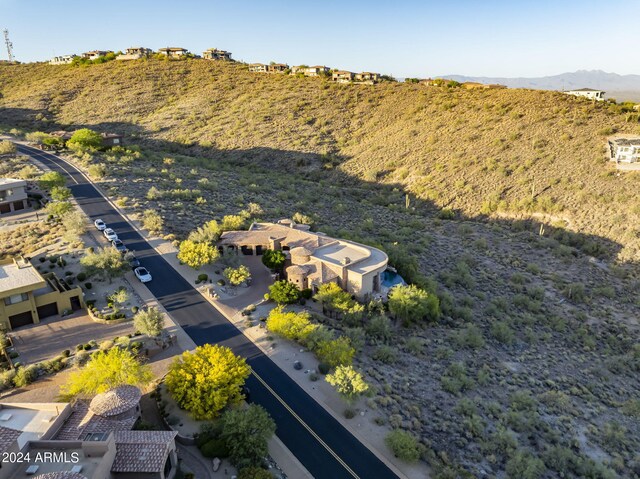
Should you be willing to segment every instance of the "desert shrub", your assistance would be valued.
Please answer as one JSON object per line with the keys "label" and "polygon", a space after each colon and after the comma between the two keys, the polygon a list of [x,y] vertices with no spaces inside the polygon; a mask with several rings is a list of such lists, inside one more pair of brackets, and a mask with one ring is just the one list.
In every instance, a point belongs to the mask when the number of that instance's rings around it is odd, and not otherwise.
{"label": "desert shrub", "polygon": [[229,452],[226,443],[223,439],[211,439],[200,447],[200,451],[204,457],[211,458],[217,457],[222,459],[229,457]]}
{"label": "desert shrub", "polygon": [[542,460],[525,451],[519,450],[507,461],[505,469],[508,476],[511,477],[523,479],[538,479],[545,473],[546,468]]}
{"label": "desert shrub", "polygon": [[420,457],[420,447],[419,443],[415,437],[409,433],[398,429],[397,429],[387,434],[385,438],[385,443],[392,451],[395,457],[407,462],[416,462]]}
{"label": "desert shrub", "polygon": [[344,366],[351,365],[356,350],[351,345],[349,339],[345,335],[338,338],[320,343],[316,351],[316,353],[321,362],[328,364],[332,368],[339,366]]}
{"label": "desert shrub", "polygon": [[396,350],[392,347],[387,345],[382,345],[377,348],[374,352],[372,356],[374,360],[380,361],[386,364],[391,364],[395,362],[397,358]]}
{"label": "desert shrub", "polygon": [[14,386],[13,381],[16,374],[16,370],[11,369],[6,371],[0,372],[0,391],[8,389]]}
{"label": "desert shrub", "polygon": [[305,312],[298,313],[291,311],[284,311],[284,307],[280,306],[270,311],[266,323],[267,328],[272,332],[291,340],[304,342],[307,338],[318,326],[311,323],[309,313]]}
{"label": "desert shrub", "polygon": [[0,155],[10,154],[14,154],[16,152],[16,148],[15,144],[10,141],[5,140],[1,140],[0,143]]}
{"label": "desert shrub", "polygon": [[472,378],[468,377],[466,367],[461,363],[452,363],[447,369],[444,374],[440,379],[443,390],[456,395],[462,392],[473,388],[475,384]]}
{"label": "desert shrub", "polygon": [[279,304],[292,304],[298,301],[300,297],[300,290],[293,284],[286,280],[280,280],[269,286],[269,298]]}
{"label": "desert shrub", "polygon": [[377,315],[372,317],[369,321],[365,326],[365,332],[368,336],[372,338],[380,341],[385,342],[391,339],[392,335],[392,325],[390,320],[387,316],[383,315]]}
{"label": "desert shrub", "polygon": [[479,327],[473,324],[469,324],[463,329],[456,332],[453,336],[454,340],[459,347],[463,347],[473,349],[477,349],[482,348],[485,344],[484,338],[482,332]]}
{"label": "desert shrub", "polygon": [[76,279],[81,282],[86,280],[86,273],[82,272],[81,272],[77,274]]}
{"label": "desert shrub", "polygon": [[22,367],[18,368],[16,373],[13,379],[13,383],[15,387],[22,387],[27,385],[31,383],[36,379],[38,374],[38,368],[34,365],[28,365],[30,366]]}
{"label": "desert shrub", "polygon": [[238,479],[273,479],[274,476],[267,470],[259,467],[247,467],[239,470],[238,475]]}
{"label": "desert shrub", "polygon": [[495,321],[491,327],[491,333],[495,339],[504,344],[512,344],[515,339],[515,334],[512,328],[507,322],[503,321]]}

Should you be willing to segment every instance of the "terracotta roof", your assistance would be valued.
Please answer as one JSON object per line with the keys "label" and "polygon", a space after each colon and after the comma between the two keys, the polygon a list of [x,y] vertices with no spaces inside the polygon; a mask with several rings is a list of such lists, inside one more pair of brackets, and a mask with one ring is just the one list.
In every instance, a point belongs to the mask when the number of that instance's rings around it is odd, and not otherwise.
{"label": "terracotta roof", "polygon": [[136,420],[135,416],[120,420],[100,416],[95,414],[89,410],[88,402],[84,401],[78,401],[74,404],[72,412],[56,435],[55,440],[81,440],[86,434],[91,433],[111,432],[115,431],[130,430],[133,426]]}
{"label": "terracotta roof", "polygon": [[50,472],[41,474],[33,477],[33,479],[87,479],[86,476],[79,473],[68,471],[57,471],[55,472]]}
{"label": "terracotta roof", "polygon": [[109,391],[96,395],[90,403],[89,408],[93,413],[104,417],[115,416],[131,409],[137,406],[141,398],[141,392],[137,387],[129,385],[123,385]]}
{"label": "terracotta roof", "polygon": [[23,432],[10,428],[0,426],[0,453],[5,452],[18,438]]}
{"label": "terracotta roof", "polygon": [[161,472],[164,468],[167,456],[173,445],[177,432],[161,431],[122,431],[115,434],[116,448],[116,455],[111,470],[112,472],[129,473],[152,473]]}

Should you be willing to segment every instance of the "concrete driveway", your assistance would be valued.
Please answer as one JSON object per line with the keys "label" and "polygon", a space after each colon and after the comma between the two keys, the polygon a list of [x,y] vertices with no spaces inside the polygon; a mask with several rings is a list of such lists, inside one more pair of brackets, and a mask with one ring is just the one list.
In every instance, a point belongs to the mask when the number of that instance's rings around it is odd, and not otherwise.
{"label": "concrete driveway", "polygon": [[131,321],[119,324],[102,324],[92,321],[90,317],[81,310],[72,315],[63,317],[57,316],[44,319],[41,323],[32,325],[10,332],[14,345],[20,356],[19,360],[24,364],[30,364],[55,357],[67,348],[75,352],[76,344],[85,343],[94,340],[99,343],[105,340],[111,340],[116,337],[131,334],[134,329]]}

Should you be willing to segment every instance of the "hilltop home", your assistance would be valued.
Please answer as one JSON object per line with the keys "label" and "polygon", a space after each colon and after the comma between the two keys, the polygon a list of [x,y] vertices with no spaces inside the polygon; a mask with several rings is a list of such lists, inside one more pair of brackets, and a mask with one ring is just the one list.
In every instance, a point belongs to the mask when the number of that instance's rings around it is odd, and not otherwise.
{"label": "hilltop home", "polygon": [[299,225],[292,221],[284,219],[276,223],[253,223],[248,231],[229,231],[222,234],[218,243],[221,250],[227,248],[246,255],[261,255],[266,249],[283,251],[288,258],[285,264],[287,279],[301,289],[310,289],[316,292],[321,284],[334,281],[342,288],[352,294],[359,300],[364,301],[382,292],[381,274],[387,269],[388,256],[379,249],[350,241],[332,238],[321,233],[310,232],[308,225]]}
{"label": "hilltop home", "polygon": [[83,294],[80,287],[70,287],[63,279],[59,279],[54,273],[48,273],[41,275],[31,263],[20,257],[18,258],[0,261],[0,328],[6,330],[12,330],[18,327],[34,323],[39,323],[41,319],[59,314],[66,310],[75,311],[84,307]]}
{"label": "hilltop home", "polygon": [[209,48],[208,50],[204,51],[202,55],[204,59],[213,60],[231,61],[231,52],[226,51],[215,48]]}
{"label": "hilltop home", "polygon": [[158,54],[164,55],[171,58],[179,58],[188,54],[189,52],[188,50],[180,47],[165,47],[167,48],[162,48],[158,50]]}
{"label": "hilltop home", "polygon": [[117,60],[135,60],[149,57],[153,52],[151,49],[143,47],[130,47],[125,50],[125,53],[121,54],[116,57]]}
{"label": "hilltop home", "polygon": [[331,69],[325,66],[297,66],[291,68],[291,73],[294,74],[302,73],[304,76],[311,77],[317,77],[323,75],[327,75]]}
{"label": "hilltop home", "polygon": [[115,53],[112,51],[99,51],[95,50],[97,51],[92,51],[83,53],[81,57],[91,60],[95,60],[101,57],[105,56],[110,53]]}
{"label": "hilltop home", "polygon": [[[140,416],[140,390],[133,386],[121,386],[96,396],[90,401],[80,399],[72,403],[0,403],[0,454],[20,453],[21,461],[5,462],[0,470],[0,479],[174,479],[177,470],[176,431],[132,431],[133,424]],[[53,460],[41,459],[52,452],[56,455]]]}
{"label": "hilltop home", "polygon": [[254,64],[249,64],[249,70],[250,72],[259,73],[267,73],[268,71],[268,65],[259,63],[252,63]]}
{"label": "hilltop home", "polygon": [[49,62],[49,64],[54,65],[63,65],[70,64],[73,62],[74,58],[77,58],[77,55],[74,54],[70,55],[54,56]]}
{"label": "hilltop home", "polygon": [[579,97],[583,97],[592,100],[603,101],[606,92],[604,91],[587,88],[583,88],[581,89],[571,90],[563,92],[566,94],[575,96]]}
{"label": "hilltop home", "polygon": [[640,162],[640,137],[635,138],[617,138],[609,140],[610,156],[611,161],[615,161],[617,163],[635,163]]}
{"label": "hilltop home", "polygon": [[508,88],[504,85],[498,84],[486,84],[474,82],[465,82],[461,84],[463,88],[471,90],[478,89],[501,89]]}
{"label": "hilltop home", "polygon": [[343,71],[337,70],[339,71],[334,71],[332,75],[332,80],[339,83],[349,83],[353,81],[354,77],[354,73],[349,71]]}
{"label": "hilltop home", "polygon": [[[123,135],[115,133],[100,133],[103,139],[103,147],[123,146]],[[62,140],[63,145],[66,145],[67,141],[72,137],[75,132],[70,132],[61,130],[59,131],[54,131],[49,134]]]}
{"label": "hilltop home", "polygon": [[28,207],[28,199],[26,191],[27,184],[25,180],[6,178],[0,178],[0,215],[23,210]]}
{"label": "hilltop home", "polygon": [[376,83],[380,81],[380,74],[371,72],[361,72],[363,73],[359,73],[355,74],[355,81],[358,82],[363,83],[372,84]]}
{"label": "hilltop home", "polygon": [[276,63],[268,65],[268,72],[271,73],[284,73],[288,68],[289,70],[289,65],[280,63]]}

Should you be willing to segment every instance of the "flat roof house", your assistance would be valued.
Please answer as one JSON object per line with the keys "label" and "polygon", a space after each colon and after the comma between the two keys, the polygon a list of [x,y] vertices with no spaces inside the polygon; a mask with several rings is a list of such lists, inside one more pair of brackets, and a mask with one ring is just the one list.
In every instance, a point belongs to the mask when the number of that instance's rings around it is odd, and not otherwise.
{"label": "flat roof house", "polygon": [[110,53],[115,53],[112,51],[101,51],[95,50],[97,51],[92,51],[83,53],[81,57],[86,58],[90,60],[95,60],[100,57],[105,56]]}
{"label": "flat roof house", "polygon": [[186,55],[190,52],[188,50],[180,47],[166,47],[158,50],[158,53],[165,56],[170,57],[178,58]]}
{"label": "flat roof house", "polygon": [[579,97],[583,97],[592,100],[603,101],[606,92],[604,91],[587,88],[583,88],[579,89],[566,91],[563,93],[570,95]]}
{"label": "flat roof house", "polygon": [[300,73],[308,77],[317,77],[321,75],[325,75],[329,73],[330,69],[325,66],[296,66],[291,68],[291,73],[295,75],[296,74]]}
{"label": "flat roof house", "polygon": [[27,184],[25,180],[8,178],[0,178],[0,215],[23,210],[28,207],[28,199],[26,189]]}
{"label": "flat roof house", "polygon": [[61,65],[70,64],[74,61],[72,60],[78,56],[74,54],[70,54],[72,55],[67,55],[57,56],[53,57],[49,62],[49,64],[54,65]]}
{"label": "flat roof house", "polygon": [[81,287],[70,287],[64,280],[60,279],[53,273],[40,274],[34,266],[23,258],[8,259],[0,262],[0,328],[8,330],[34,323],[39,323],[41,319],[59,314],[65,310],[74,311],[81,309],[84,305]]}
{"label": "flat roof house", "polygon": [[284,73],[288,68],[289,70],[289,64],[275,63],[273,64],[268,65],[268,72],[271,73]]}
{"label": "flat roof house", "polygon": [[267,249],[284,251],[287,256],[286,269],[287,279],[301,289],[317,290],[320,285],[329,282],[334,282],[357,298],[362,301],[381,293],[381,273],[387,269],[388,258],[384,252],[375,248],[350,241],[332,238],[323,234],[311,232],[307,225],[299,225],[290,220],[281,220],[277,223],[253,223],[248,231],[229,231],[222,234],[219,243],[219,248],[228,248],[249,255],[260,255]]}
{"label": "flat roof house", "polygon": [[249,70],[250,72],[259,73],[267,73],[268,71],[268,65],[260,63],[251,63],[253,64],[249,64]]}
{"label": "flat roof house", "polygon": [[376,83],[380,81],[380,74],[371,72],[361,72],[363,73],[359,73],[355,74],[355,81],[358,82],[363,83],[372,84]]}
{"label": "flat roof house", "polygon": [[636,163],[640,162],[640,137],[634,138],[630,137],[628,138],[617,138],[609,140],[610,156],[611,161],[615,161],[617,163]]}
{"label": "flat roof house", "polygon": [[135,60],[149,57],[153,52],[151,49],[143,47],[131,47],[126,49],[124,53],[116,57],[117,60]]}
{"label": "flat roof house", "polygon": [[213,60],[231,61],[231,52],[226,51],[215,48],[209,48],[208,50],[204,51],[202,55],[204,59]]}
{"label": "flat roof house", "polygon": [[353,81],[354,77],[355,76],[353,72],[348,71],[344,71],[338,70],[339,71],[334,71],[332,75],[332,80],[339,83],[349,83]]}

